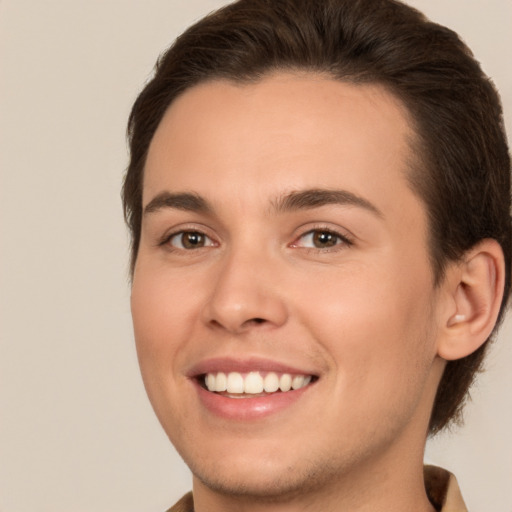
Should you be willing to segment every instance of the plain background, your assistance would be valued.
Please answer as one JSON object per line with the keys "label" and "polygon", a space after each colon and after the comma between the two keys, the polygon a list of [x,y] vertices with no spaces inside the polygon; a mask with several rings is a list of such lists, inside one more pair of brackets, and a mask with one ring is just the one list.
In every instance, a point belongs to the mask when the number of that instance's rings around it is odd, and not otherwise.
{"label": "plain background", "polygon": [[[188,471],[170,445],[152,413],[139,376],[131,329],[127,275],[127,236],[123,223],[119,193],[126,160],[125,125],[131,104],[150,73],[158,54],[189,24],[225,2],[214,0],[0,0],[0,160],[1,172],[0,195],[1,298],[0,341],[0,512],[107,512],[163,511],[192,485]],[[455,471],[471,511],[512,512],[512,324],[509,320],[487,362],[488,371],[480,378],[466,415],[467,426],[428,445],[427,459]],[[509,135],[512,121],[512,0],[409,0],[435,20],[456,29],[469,44],[502,93]]]}

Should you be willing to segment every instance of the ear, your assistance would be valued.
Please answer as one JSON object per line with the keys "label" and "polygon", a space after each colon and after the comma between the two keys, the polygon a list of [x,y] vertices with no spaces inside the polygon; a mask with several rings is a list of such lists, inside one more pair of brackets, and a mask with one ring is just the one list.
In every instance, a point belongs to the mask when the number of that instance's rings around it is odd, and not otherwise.
{"label": "ear", "polygon": [[441,330],[439,334],[437,350],[438,355],[446,360],[453,360],[462,358],[474,352],[488,339],[496,323],[502,301],[505,275],[505,266],[503,252],[500,245],[494,239],[484,239],[465,254],[461,262],[455,263],[447,269],[446,277],[442,285],[447,293],[448,301],[443,303],[445,308],[441,312]]}

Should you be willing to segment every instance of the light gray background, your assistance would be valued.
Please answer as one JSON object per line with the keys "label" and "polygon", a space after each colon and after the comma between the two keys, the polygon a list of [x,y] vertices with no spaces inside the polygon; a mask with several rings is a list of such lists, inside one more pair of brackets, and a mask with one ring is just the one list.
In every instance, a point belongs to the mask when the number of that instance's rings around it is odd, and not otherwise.
{"label": "light gray background", "polygon": [[[122,219],[119,192],[127,157],[124,133],[130,106],[150,72],[157,55],[189,24],[225,2],[218,0],[0,0],[0,171],[1,318],[0,323],[0,512],[108,512],[163,511],[192,485],[187,469],[174,452],[150,410],[139,376],[132,338],[127,278],[127,238]],[[429,445],[427,459],[455,471],[471,511],[512,512],[512,322],[508,322],[488,361],[488,372],[481,377],[467,412],[467,426],[451,436],[445,435]],[[464,37],[501,91],[506,112],[508,133],[512,132],[512,77],[510,56],[512,48],[512,0],[409,0],[434,19],[455,29]]]}

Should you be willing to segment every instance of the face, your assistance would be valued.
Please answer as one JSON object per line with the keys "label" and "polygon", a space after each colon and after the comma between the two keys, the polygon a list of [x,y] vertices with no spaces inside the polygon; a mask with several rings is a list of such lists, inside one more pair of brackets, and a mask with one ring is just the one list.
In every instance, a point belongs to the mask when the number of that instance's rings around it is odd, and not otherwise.
{"label": "face", "polygon": [[388,467],[398,459],[421,458],[430,409],[440,372],[436,368],[436,315],[439,299],[428,257],[426,216],[423,205],[408,186],[407,175],[412,157],[408,142],[414,137],[401,104],[379,86],[348,84],[313,75],[276,74],[248,86],[221,81],[206,83],[186,91],[167,111],[151,143],[144,176],[142,237],[133,280],[132,307],[138,356],[146,389],[163,428],[203,486],[235,493],[275,495],[326,486],[365,467]]}

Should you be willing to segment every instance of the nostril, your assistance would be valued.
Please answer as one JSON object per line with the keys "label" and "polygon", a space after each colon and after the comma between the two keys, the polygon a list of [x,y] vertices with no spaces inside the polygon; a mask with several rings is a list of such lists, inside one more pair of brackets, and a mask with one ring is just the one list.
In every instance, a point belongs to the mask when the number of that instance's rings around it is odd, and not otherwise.
{"label": "nostril", "polygon": [[[253,318],[249,319],[242,324],[242,325],[233,329],[234,331],[243,330],[252,326],[259,325],[267,323],[267,319],[256,317],[258,318]],[[214,319],[210,320],[210,325],[215,328],[224,328],[224,325],[220,322]]]}

